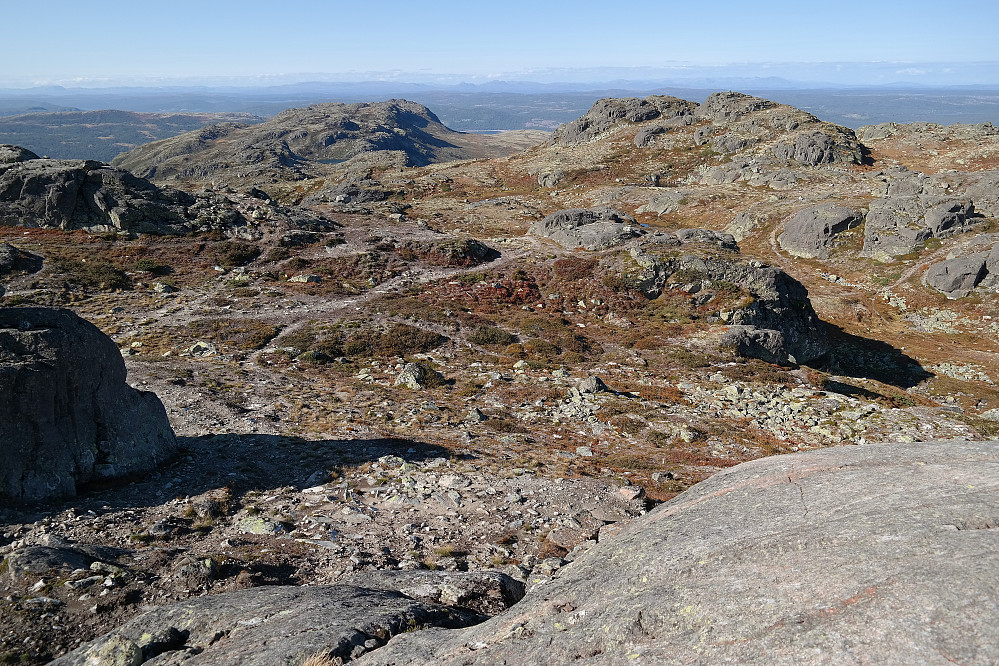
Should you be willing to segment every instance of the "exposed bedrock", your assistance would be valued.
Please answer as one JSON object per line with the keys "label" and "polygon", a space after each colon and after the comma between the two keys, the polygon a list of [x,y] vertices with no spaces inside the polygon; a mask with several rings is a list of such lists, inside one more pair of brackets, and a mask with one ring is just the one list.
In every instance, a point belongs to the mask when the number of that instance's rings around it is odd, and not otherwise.
{"label": "exposed bedrock", "polygon": [[522,602],[480,625],[456,631],[436,629],[402,635],[357,662],[359,666],[415,664],[678,664],[739,663],[770,664],[835,663],[993,663],[999,660],[999,637],[996,633],[999,555],[993,534],[999,521],[993,496],[999,489],[999,442],[894,443],[839,447],[761,459],[724,470],[628,525],[620,534],[600,543],[563,569],[552,582],[532,588]]}

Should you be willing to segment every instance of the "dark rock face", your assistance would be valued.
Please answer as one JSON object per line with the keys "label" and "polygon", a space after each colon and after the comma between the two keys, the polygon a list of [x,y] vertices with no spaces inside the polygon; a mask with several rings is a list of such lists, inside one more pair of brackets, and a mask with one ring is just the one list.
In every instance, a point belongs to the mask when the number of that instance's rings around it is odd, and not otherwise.
{"label": "dark rock face", "polygon": [[29,502],[74,495],[78,486],[97,479],[110,479],[150,470],[173,453],[177,444],[161,403],[154,394],[135,390],[125,383],[126,372],[123,360],[115,344],[97,328],[68,310],[41,308],[1,308],[0,313],[0,446],[0,498],[8,501]]}
{"label": "dark rock face", "polygon": [[38,271],[42,268],[43,261],[42,257],[15,247],[8,243],[2,243],[0,246],[0,276],[4,276],[15,272],[34,273]]}
{"label": "dark rock face", "polygon": [[949,442],[837,447],[757,460],[723,471],[626,526],[620,534],[596,545],[563,569],[551,583],[533,588],[518,605],[473,628],[451,631],[435,629],[402,635],[357,662],[358,666],[414,664],[586,664],[590,665],[739,663],[743,664],[870,663],[993,663],[999,660],[995,570],[999,563],[999,551],[994,546],[997,442]]}
{"label": "dark rock face", "polygon": [[592,209],[568,209],[556,212],[531,225],[529,232],[538,235],[550,238],[567,249],[582,248],[589,250],[602,249],[623,243],[629,239],[641,235],[641,231],[634,218],[611,208],[596,208]]}
{"label": "dark rock face", "polygon": [[[194,197],[176,190],[163,190],[127,172],[96,161],[38,159],[27,151],[23,151],[19,159],[7,162],[0,161],[0,226],[16,226],[87,230],[100,232],[125,231],[140,233],[181,233],[186,231],[186,208],[194,203]],[[12,146],[4,146],[4,151],[10,153],[22,150]]]}
{"label": "dark rock face", "polygon": [[116,630],[52,662],[56,666],[82,666],[92,664],[184,663],[217,666],[273,666],[277,664],[302,664],[311,654],[322,653],[344,660],[350,660],[382,645],[390,636],[419,627],[463,627],[485,618],[468,611],[412,599],[398,592],[345,585],[304,587],[265,586],[188,600],[177,604],[154,609],[135,618]]}
{"label": "dark rock face", "polygon": [[778,239],[782,248],[796,257],[828,259],[830,249],[836,235],[860,224],[864,220],[861,212],[840,205],[821,204],[801,210],[789,219]]}

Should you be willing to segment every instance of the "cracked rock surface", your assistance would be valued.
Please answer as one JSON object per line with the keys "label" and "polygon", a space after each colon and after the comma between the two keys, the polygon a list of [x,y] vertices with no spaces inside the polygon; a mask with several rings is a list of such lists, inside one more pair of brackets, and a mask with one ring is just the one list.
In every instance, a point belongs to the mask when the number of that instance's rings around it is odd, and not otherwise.
{"label": "cracked rock surface", "polygon": [[999,486],[999,443],[953,441],[840,447],[756,460],[721,472],[625,527],[617,536],[597,544],[559,572],[551,582],[534,587],[520,604],[480,625],[459,631],[433,630],[398,637],[357,664],[572,664],[811,663],[827,658],[836,663],[994,663],[999,657],[999,642],[992,628],[997,620],[995,568],[999,562],[994,536],[999,517],[992,497]]}

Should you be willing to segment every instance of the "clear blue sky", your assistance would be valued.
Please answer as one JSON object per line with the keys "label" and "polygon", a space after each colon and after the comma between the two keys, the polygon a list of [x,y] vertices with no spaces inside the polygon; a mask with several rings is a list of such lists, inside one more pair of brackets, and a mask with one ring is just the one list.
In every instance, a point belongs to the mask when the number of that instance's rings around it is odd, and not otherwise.
{"label": "clear blue sky", "polygon": [[103,0],[21,0],[3,3],[4,36],[0,43],[0,84],[104,79],[218,76],[242,76],[395,71],[495,76],[540,68],[667,66],[682,63],[706,65],[753,62],[948,62],[999,61],[999,2],[993,0],[908,1],[844,0],[819,2],[778,0],[767,2],[717,0],[713,2],[628,0],[621,2],[575,0],[435,1],[244,0],[240,2],[173,0],[158,2]]}

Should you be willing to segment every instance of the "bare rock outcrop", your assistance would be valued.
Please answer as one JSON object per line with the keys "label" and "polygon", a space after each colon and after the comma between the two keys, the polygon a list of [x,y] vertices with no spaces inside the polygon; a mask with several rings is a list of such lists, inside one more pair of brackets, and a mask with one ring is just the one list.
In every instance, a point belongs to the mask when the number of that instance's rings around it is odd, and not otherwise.
{"label": "bare rock outcrop", "polygon": [[695,143],[699,145],[709,144],[714,151],[724,154],[736,153],[759,145],[762,149],[757,159],[763,163],[772,159],[808,166],[837,163],[850,164],[859,163],[862,159],[862,148],[852,130],[829,123],[822,122],[814,116],[796,108],[736,92],[719,92],[708,96],[698,109],[697,117],[712,121],[695,132]]}
{"label": "bare rock outcrop", "polygon": [[786,223],[783,231],[777,239],[782,248],[794,256],[806,258],[828,258],[830,249],[837,235],[860,224],[863,220],[863,215],[858,211],[844,206],[831,204],[821,204],[803,209],[791,217]]}
{"label": "bare rock outcrop", "polygon": [[778,141],[772,149],[773,155],[780,160],[791,161],[810,166],[833,163],[860,163],[860,153],[856,146],[856,141],[851,132],[838,128],[834,130],[827,127],[825,131],[815,130],[807,130],[796,133],[786,139]]}
{"label": "bare rock outcrop", "polygon": [[8,144],[0,144],[0,165],[7,165],[30,160],[35,160],[40,159],[38,155],[22,147]]}
{"label": "bare rock outcrop", "polygon": [[171,664],[184,663],[207,666],[272,666],[276,664],[302,664],[310,655],[321,653],[331,658],[350,660],[382,645],[392,635],[426,626],[461,627],[483,620],[483,616],[456,608],[412,599],[398,592],[346,585],[305,587],[265,586],[193,599],[145,612],[114,631],[52,662],[53,666],[88,666],[92,664]]}
{"label": "bare rock outcrop", "polygon": [[[648,298],[657,298],[666,288],[678,288],[707,304],[717,290],[736,288],[744,295],[743,302],[733,309],[720,313],[723,322],[731,327],[721,342],[742,355],[777,363],[805,363],[816,360],[828,352],[829,345],[824,326],[815,312],[804,286],[782,270],[755,260],[747,261],[734,254],[730,256],[697,256],[692,254],[660,256],[650,242],[631,251],[631,256],[643,270],[632,277],[638,287]],[[669,245],[651,235],[650,240],[664,246]]]}
{"label": "bare rock outcrop", "polygon": [[[597,100],[586,114],[574,121],[564,124],[557,128],[548,142],[550,146],[572,146],[582,144],[599,136],[621,122],[637,123],[658,119],[664,121],[674,121],[680,118],[688,118],[692,119],[697,105],[688,101],[668,96],[651,96],[644,99],[634,98],[609,98]],[[657,133],[662,133],[662,129],[643,128],[640,132],[643,136],[635,138],[635,145],[646,145],[649,139]]]}
{"label": "bare rock outcrop", "polygon": [[[252,237],[259,234],[259,223],[253,215],[247,215],[232,197],[209,191],[192,194],[169,187],[159,187],[122,169],[91,160],[63,160],[43,159],[15,146],[0,146],[0,226],[19,226],[31,228],[80,229],[95,233],[116,232],[164,235],[197,232],[220,232],[230,236]],[[279,206],[266,199],[254,212],[261,219],[292,229],[328,231],[336,226],[332,221],[309,211]]]}
{"label": "bare rock outcrop", "polygon": [[866,218],[864,243],[861,255],[885,262],[891,261],[894,257],[920,251],[929,238],[940,238],[966,230],[973,222],[974,205],[971,201],[949,199],[931,195],[891,196],[873,201]]}
{"label": "bare rock outcrop", "polygon": [[999,282],[999,243],[990,250],[957,257],[933,264],[924,272],[923,279],[927,285],[944,293],[950,298],[962,298],[968,295],[979,286],[994,288]]}
{"label": "bare rock outcrop", "polygon": [[725,122],[736,120],[755,111],[776,107],[778,105],[771,101],[732,91],[711,93],[697,109],[697,115],[714,121]]}
{"label": "bare rock outcrop", "polygon": [[115,158],[114,164],[155,181],[221,179],[230,181],[245,178],[258,181],[264,176],[275,176],[287,181],[325,174],[324,166],[344,162],[360,155],[380,153],[402,155],[402,161],[410,166],[422,166],[437,162],[483,156],[483,148],[475,143],[476,137],[449,130],[427,107],[407,100],[396,99],[375,103],[325,103],[287,110],[258,125],[226,123],[144,145]]}
{"label": "bare rock outcrop", "polygon": [[551,582],[532,588],[522,602],[478,626],[457,630],[434,629],[397,636],[384,647],[358,660],[358,666],[414,664],[588,664],[592,665],[721,663],[798,664],[825,660],[834,663],[992,663],[999,660],[999,637],[992,629],[999,618],[995,601],[999,553],[994,545],[998,442],[948,442],[837,447],[757,460],[720,472],[625,527],[619,534],[597,544],[560,571]]}
{"label": "bare rock outcrop", "polygon": [[531,225],[529,232],[541,236],[550,238],[567,249],[583,248],[589,250],[596,250],[618,245],[642,233],[634,218],[612,208],[594,208],[590,209],[568,209],[556,212]]}
{"label": "bare rock outcrop", "polygon": [[18,158],[0,162],[0,226],[16,226],[69,229],[84,229],[92,231],[126,231],[140,233],[182,233],[187,230],[188,216],[187,209],[195,203],[195,197],[176,190],[161,190],[152,184],[125,171],[92,160],[62,160],[42,159],[14,146],[2,146],[7,155],[16,154]]}
{"label": "bare rock outcrop", "polygon": [[32,308],[0,308],[0,443],[0,501],[32,502],[74,494],[79,486],[95,480],[106,480],[150,470],[174,453],[177,444],[161,401],[152,393],[135,390],[125,383],[126,367],[115,343],[94,326],[66,309]]}

